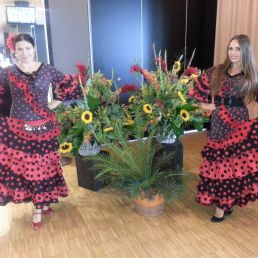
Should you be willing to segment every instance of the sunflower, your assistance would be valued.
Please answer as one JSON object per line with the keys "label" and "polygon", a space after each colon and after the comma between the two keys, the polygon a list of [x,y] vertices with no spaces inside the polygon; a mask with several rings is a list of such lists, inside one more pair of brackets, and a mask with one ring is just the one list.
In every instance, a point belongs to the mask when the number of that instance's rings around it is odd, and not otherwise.
{"label": "sunflower", "polygon": [[174,69],[175,73],[179,72],[181,69],[181,65],[180,61],[176,61],[173,66],[173,71]]}
{"label": "sunflower", "polygon": [[81,119],[84,123],[88,124],[92,122],[93,118],[93,116],[92,112],[88,111],[84,111],[81,115]]}
{"label": "sunflower", "polygon": [[182,103],[186,103],[186,100],[181,91],[180,90],[177,94],[180,99],[182,102]]}
{"label": "sunflower", "polygon": [[190,119],[190,115],[188,111],[184,110],[181,110],[180,113],[180,115],[184,121],[188,121]]}
{"label": "sunflower", "polygon": [[106,127],[108,128],[104,128],[103,131],[106,132],[112,131],[114,128],[112,127]]}
{"label": "sunflower", "polygon": [[61,144],[59,148],[60,152],[63,153],[68,153],[72,151],[73,147],[72,143],[66,142],[65,142]]}
{"label": "sunflower", "polygon": [[130,98],[129,96],[128,102],[130,103],[134,103],[136,100],[136,98],[133,94]]}
{"label": "sunflower", "polygon": [[144,104],[143,107],[143,111],[148,114],[151,114],[152,112],[152,108],[150,104]]}

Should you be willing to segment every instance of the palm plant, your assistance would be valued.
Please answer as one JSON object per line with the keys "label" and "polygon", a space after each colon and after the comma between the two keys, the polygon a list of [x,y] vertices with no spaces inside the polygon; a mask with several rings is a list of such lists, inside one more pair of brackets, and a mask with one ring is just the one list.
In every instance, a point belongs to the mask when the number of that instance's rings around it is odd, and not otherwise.
{"label": "palm plant", "polygon": [[162,196],[168,203],[180,188],[182,177],[186,173],[181,167],[174,170],[170,169],[166,166],[171,158],[173,158],[174,153],[168,153],[162,150],[162,146],[155,141],[153,137],[148,137],[148,140],[139,139],[133,143],[121,142],[117,145],[109,143],[108,148],[111,154],[112,155],[98,155],[90,158],[97,161],[95,166],[100,171],[95,178],[110,185],[114,188],[127,194],[131,198],[152,199],[156,196]]}

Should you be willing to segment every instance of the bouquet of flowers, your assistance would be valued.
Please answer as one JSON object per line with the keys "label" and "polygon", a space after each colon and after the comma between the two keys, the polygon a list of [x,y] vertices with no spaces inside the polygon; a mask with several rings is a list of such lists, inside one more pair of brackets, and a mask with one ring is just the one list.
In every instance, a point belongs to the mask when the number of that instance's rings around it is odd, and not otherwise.
{"label": "bouquet of flowers", "polygon": [[[143,80],[139,88],[133,84],[126,84],[119,88],[112,90],[113,80],[106,79],[103,74],[99,72],[89,75],[89,68],[81,64],[77,64],[79,71],[77,78],[83,93],[83,98],[72,105],[68,106],[60,106],[57,110],[58,119],[61,125],[62,132],[59,138],[61,153],[67,153],[78,154],[84,151],[82,147],[97,149],[99,152],[99,145],[104,144],[124,142],[132,138],[141,138],[145,136],[153,135],[153,131],[157,132],[157,137],[161,142],[164,139],[179,138],[183,135],[186,128],[192,127],[198,130],[202,130],[204,122],[208,121],[199,107],[198,102],[194,99],[188,97],[188,93],[200,75],[202,74],[200,70],[194,67],[188,66],[186,70],[182,72],[181,58],[174,63],[171,69],[168,70],[166,56],[162,57],[155,54],[155,71],[150,71],[143,69],[137,64],[131,67],[131,72],[140,75]],[[132,93],[127,104],[120,104],[120,99],[121,93]]]}
{"label": "bouquet of flowers", "polygon": [[60,144],[60,153],[69,153],[76,154],[85,151],[85,147],[99,151],[99,145],[106,142],[110,141],[115,138],[113,131],[114,124],[118,123],[119,120],[123,114],[121,105],[118,104],[118,92],[111,89],[112,84],[112,80],[107,79],[103,74],[99,72],[89,75],[89,68],[82,64],[78,64],[76,65],[79,70],[79,74],[76,76],[83,93],[83,98],[70,105],[61,105],[56,111],[58,120],[61,125],[61,134],[58,139]]}
{"label": "bouquet of flowers", "polygon": [[127,139],[130,137],[132,125],[132,121],[129,116],[126,106],[119,103],[120,95],[129,91],[137,92],[138,88],[134,85],[126,84],[119,88],[117,88],[115,84],[115,90],[112,89],[113,80],[108,80],[100,71],[89,76],[89,68],[82,64],[76,64],[80,74],[75,76],[79,83],[83,93],[83,98],[70,105],[61,105],[56,110],[58,120],[61,126],[61,134],[58,139],[60,144],[60,153],[70,153],[74,155],[78,154],[85,155],[98,153],[100,149],[99,145],[128,140]]}
{"label": "bouquet of flowers", "polygon": [[155,59],[156,71],[150,71],[143,69],[137,64],[131,67],[131,72],[142,76],[143,80],[140,90],[136,94],[132,94],[129,100],[129,108],[132,118],[136,112],[142,112],[142,118],[145,122],[145,129],[149,132],[153,131],[153,127],[157,128],[159,138],[162,139],[174,137],[179,138],[183,135],[186,128],[192,127],[198,130],[202,130],[204,122],[208,119],[203,115],[203,111],[199,109],[199,106],[196,100],[188,97],[188,93],[191,88],[197,79],[201,74],[200,70],[194,67],[188,66],[185,71],[182,72],[181,56],[173,65],[171,69],[168,69],[167,65],[166,54],[163,58],[159,53],[158,57],[155,53]]}

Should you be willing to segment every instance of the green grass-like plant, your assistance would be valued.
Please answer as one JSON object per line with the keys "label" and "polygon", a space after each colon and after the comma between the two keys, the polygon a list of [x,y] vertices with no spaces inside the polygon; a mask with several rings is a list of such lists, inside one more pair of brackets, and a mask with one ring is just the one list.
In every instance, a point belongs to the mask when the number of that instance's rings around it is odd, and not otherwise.
{"label": "green grass-like plant", "polygon": [[163,150],[161,144],[156,142],[154,137],[148,137],[148,139],[139,139],[132,143],[125,142],[121,142],[118,144],[108,144],[108,150],[110,151],[110,155],[104,155],[100,154],[95,156],[87,157],[95,161],[95,167],[100,171],[96,177],[99,180],[108,184],[112,187],[127,194],[131,198],[139,198],[137,197],[152,199],[155,195],[163,196],[167,202],[171,201],[174,195],[179,192],[182,187],[182,176],[188,174],[181,168],[174,170],[172,170],[167,167],[168,162],[173,158],[174,154]]}

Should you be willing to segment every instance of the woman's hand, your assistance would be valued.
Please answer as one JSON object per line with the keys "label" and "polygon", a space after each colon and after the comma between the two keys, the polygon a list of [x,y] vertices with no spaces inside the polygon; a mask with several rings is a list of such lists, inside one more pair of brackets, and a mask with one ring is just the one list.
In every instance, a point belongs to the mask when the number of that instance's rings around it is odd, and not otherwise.
{"label": "woman's hand", "polygon": [[200,108],[205,110],[206,111],[212,111],[216,109],[216,107],[214,103],[200,103]]}
{"label": "woman's hand", "polygon": [[212,114],[212,113],[216,108],[215,104],[213,103],[200,103],[200,108],[204,110],[205,111],[204,114],[206,117],[210,117]]}
{"label": "woman's hand", "polygon": [[63,101],[54,100],[48,103],[49,110],[50,109],[52,110],[58,107],[62,102]]}

